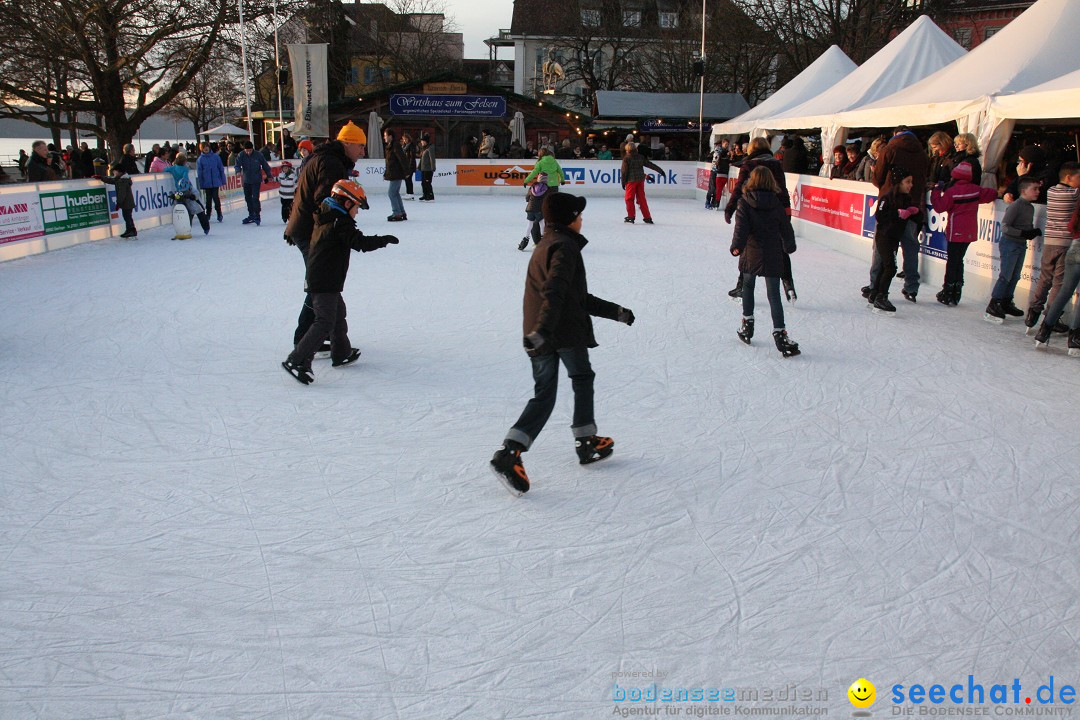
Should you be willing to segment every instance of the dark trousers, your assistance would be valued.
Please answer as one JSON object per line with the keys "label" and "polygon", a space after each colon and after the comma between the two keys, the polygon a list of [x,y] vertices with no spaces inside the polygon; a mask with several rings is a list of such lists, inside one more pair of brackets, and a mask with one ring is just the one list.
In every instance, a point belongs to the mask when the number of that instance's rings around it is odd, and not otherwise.
{"label": "dark trousers", "polygon": [[716,171],[710,171],[709,182],[706,199],[706,205],[712,206],[716,204],[716,179],[717,175]]}
{"label": "dark trousers", "polygon": [[121,208],[121,213],[125,223],[125,233],[136,233],[137,231],[133,218],[133,210],[129,208]]}
{"label": "dark trousers", "polygon": [[[293,345],[297,346],[308,331],[315,320],[315,314],[312,302],[312,296],[309,292],[305,297],[304,302],[297,321],[297,326],[294,332]],[[309,245],[307,241],[295,241],[297,249],[301,252],[306,267],[307,252]]]}
{"label": "dark trousers", "polygon": [[259,195],[260,191],[261,183],[257,184],[252,184],[244,183],[243,185],[245,200],[247,207],[249,217],[256,218],[261,217],[261,204]]}
{"label": "dark trousers", "polygon": [[574,437],[586,437],[597,434],[594,416],[594,374],[589,361],[588,348],[581,347],[564,349],[530,358],[534,382],[534,396],[527,404],[518,420],[507,434],[506,439],[516,441],[528,449],[544,427],[554,408],[557,396],[559,363],[565,365],[574,393],[574,406],[572,428]]}
{"label": "dark trousers", "polygon": [[946,265],[945,276],[944,280],[945,284],[956,283],[963,284],[964,276],[964,258],[971,243],[963,242],[948,242],[947,251],[948,255]]}
{"label": "dark trousers", "polygon": [[346,306],[340,292],[332,293],[310,293],[315,316],[314,321],[288,357],[289,362],[303,366],[309,366],[315,354],[326,338],[330,338],[332,359],[339,360],[346,358],[352,349],[347,334]]}
{"label": "dark trousers", "polygon": [[405,178],[405,182],[406,194],[413,195],[414,193],[413,176],[415,171],[410,171]]}
{"label": "dark trousers", "polygon": [[422,192],[422,198],[429,200],[434,199],[433,189],[432,187],[433,171],[422,171],[422,178],[421,182]]}
{"label": "dark trousers", "polygon": [[205,206],[207,214],[211,213],[216,209],[217,217],[221,219],[222,213],[222,209],[220,199],[218,186],[211,188],[203,188],[205,202]]}
{"label": "dark trousers", "polygon": [[281,206],[281,214],[283,222],[288,223],[291,212],[293,202],[293,198],[280,198]]}
{"label": "dark trousers", "polygon": [[888,296],[891,283],[897,272],[897,253],[900,245],[899,238],[887,238],[881,233],[877,233],[874,240],[874,258],[877,268],[877,276],[871,286],[877,294]]}
{"label": "dark trousers", "polygon": [[[780,289],[781,281],[780,277],[764,277],[774,329],[785,329],[785,323],[782,300]],[[742,293],[743,313],[744,317],[752,317],[754,313],[755,301],[754,293],[757,276],[749,273],[744,273],[742,277]]]}

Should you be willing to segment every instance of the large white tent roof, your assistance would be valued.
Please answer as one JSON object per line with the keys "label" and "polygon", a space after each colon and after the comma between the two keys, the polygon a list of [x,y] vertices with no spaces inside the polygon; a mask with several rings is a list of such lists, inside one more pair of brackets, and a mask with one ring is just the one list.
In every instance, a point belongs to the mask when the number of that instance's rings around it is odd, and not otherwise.
{"label": "large white tent roof", "polygon": [[249,134],[248,130],[229,123],[223,123],[200,134],[212,137],[221,136],[245,136]]}
{"label": "large white tent roof", "polygon": [[1080,118],[1080,68],[1062,76],[1015,94],[994,97],[990,104],[990,112],[997,117],[1013,119],[1045,119]]}
{"label": "large white tent roof", "polygon": [[964,115],[966,107],[984,97],[1021,91],[1059,77],[1064,73],[1080,68],[1080,44],[1076,40],[1076,30],[1080,25],[1080,3],[1076,0],[1040,0],[995,35],[949,65],[911,86],[873,103],[839,114],[834,120],[835,124],[846,127],[886,127],[898,124],[923,125],[950,121]]}
{"label": "large white tent roof", "polygon": [[760,121],[780,114],[803,103],[838,83],[856,69],[856,65],[838,46],[833,45],[793,79],[761,103],[728,122],[713,124],[712,135],[728,135],[746,133],[760,126]]}
{"label": "large white tent roof", "polygon": [[823,127],[834,123],[836,113],[866,105],[912,85],[952,63],[965,54],[965,50],[943,31],[926,15],[919,18],[877,53],[831,88],[815,95],[805,102],[771,118],[761,120],[757,126],[769,129],[794,129]]}

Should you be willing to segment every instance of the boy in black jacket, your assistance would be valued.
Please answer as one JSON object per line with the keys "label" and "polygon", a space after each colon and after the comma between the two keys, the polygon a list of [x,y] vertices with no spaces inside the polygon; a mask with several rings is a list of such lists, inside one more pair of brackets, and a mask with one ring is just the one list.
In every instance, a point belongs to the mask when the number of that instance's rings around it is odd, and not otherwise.
{"label": "boy in black jacket", "polygon": [[575,396],[572,430],[580,464],[588,464],[609,457],[613,451],[613,439],[596,435],[593,400],[593,374],[587,349],[597,346],[593,333],[591,316],[603,317],[632,325],[635,319],[632,311],[589,294],[581,251],[587,242],[580,232],[586,199],[565,193],[548,193],[543,203],[543,215],[546,225],[543,238],[533,251],[527,274],[524,298],[523,344],[531,360],[535,388],[534,395],[492,459],[491,466],[499,479],[512,493],[519,496],[529,490],[529,482],[521,460],[521,453],[527,451],[548,420],[556,402],[559,362],[566,366]]}
{"label": "boy in black jacket", "polygon": [[304,385],[312,383],[311,362],[325,338],[330,337],[332,365],[336,367],[354,362],[361,355],[358,349],[352,348],[347,334],[346,307],[341,295],[349,266],[351,250],[369,252],[399,242],[395,236],[366,236],[356,228],[355,219],[358,209],[369,207],[362,187],[353,180],[340,180],[333,186],[330,196],[321,204],[307,254],[306,289],[312,299],[316,319],[281,366]]}
{"label": "boy in black jacket", "polygon": [[110,177],[96,177],[104,183],[114,185],[116,189],[116,206],[121,211],[125,224],[125,232],[120,235],[121,238],[132,238],[137,237],[137,230],[133,220],[133,212],[135,205],[132,187],[132,179],[125,174],[121,163],[115,161],[110,167],[110,171],[114,174]]}

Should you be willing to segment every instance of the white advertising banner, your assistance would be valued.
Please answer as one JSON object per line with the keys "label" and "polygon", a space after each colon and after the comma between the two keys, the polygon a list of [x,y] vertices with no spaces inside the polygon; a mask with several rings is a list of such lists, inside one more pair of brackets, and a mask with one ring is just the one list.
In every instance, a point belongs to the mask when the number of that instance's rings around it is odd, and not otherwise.
{"label": "white advertising banner", "polygon": [[293,82],[295,117],[294,136],[329,137],[328,81],[327,76],[327,44],[289,44],[288,48]]}
{"label": "white advertising banner", "polygon": [[29,191],[4,193],[0,198],[0,244],[19,241],[43,236],[45,232],[43,224],[38,193],[36,189]]}

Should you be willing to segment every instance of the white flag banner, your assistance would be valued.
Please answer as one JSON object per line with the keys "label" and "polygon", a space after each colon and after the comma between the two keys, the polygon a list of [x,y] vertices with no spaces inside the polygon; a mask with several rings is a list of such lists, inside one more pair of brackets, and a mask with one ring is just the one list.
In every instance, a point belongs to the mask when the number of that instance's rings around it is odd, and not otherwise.
{"label": "white flag banner", "polygon": [[287,46],[289,53],[293,84],[295,115],[295,126],[291,133],[296,136],[329,137],[328,81],[327,76],[327,44],[291,44]]}

